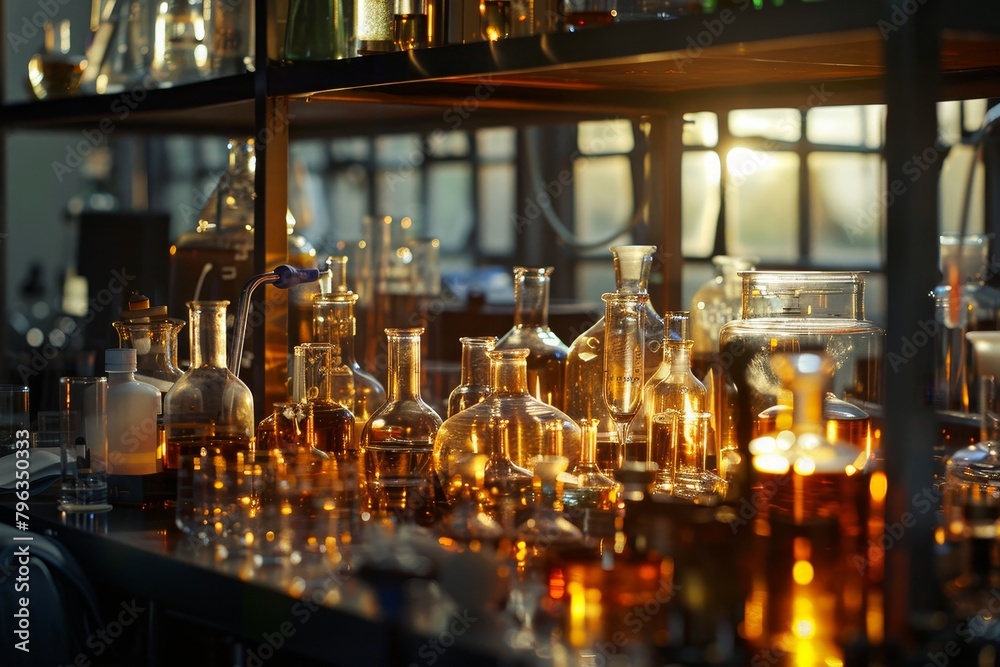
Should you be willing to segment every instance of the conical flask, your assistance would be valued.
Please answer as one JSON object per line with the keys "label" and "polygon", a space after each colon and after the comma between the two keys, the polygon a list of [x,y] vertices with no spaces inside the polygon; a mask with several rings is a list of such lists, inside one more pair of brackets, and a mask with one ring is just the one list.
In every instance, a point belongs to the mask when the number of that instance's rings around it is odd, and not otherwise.
{"label": "conical flask", "polygon": [[560,410],[564,404],[565,364],[569,349],[548,326],[548,316],[551,267],[514,267],[514,327],[498,340],[495,349],[527,349],[529,353],[527,359],[527,384],[530,395]]}
{"label": "conical flask", "polygon": [[[604,357],[605,319],[603,315],[598,321],[574,340],[567,355],[565,413],[575,420],[598,419],[598,460],[610,465],[616,440],[614,424],[601,391],[604,381]],[[610,247],[614,260],[617,294],[647,294],[648,281],[656,246],[638,245],[627,245]],[[652,376],[663,358],[664,322],[647,298],[644,308],[644,383]]]}
{"label": "conical flask", "polygon": [[[563,424],[561,441],[564,455],[572,466],[579,460],[581,441],[580,427],[564,413],[528,394],[527,373],[528,349],[520,348],[489,351],[492,392],[483,402],[463,410],[445,421],[434,440],[434,463],[436,473],[444,487],[459,471],[459,466],[473,454],[493,455],[499,446],[497,428],[498,420],[503,420],[506,446],[513,466],[530,470],[543,451],[548,425],[557,420]],[[454,502],[457,498],[449,497],[449,502]]]}
{"label": "conical flask", "polygon": [[177,525],[183,531],[205,541],[234,529],[240,520],[241,499],[238,484],[242,479],[243,468],[251,456],[255,426],[252,394],[247,386],[228,369],[226,358],[226,301],[205,301],[188,303],[192,365],[165,395],[163,407],[167,446],[166,467],[178,467]]}

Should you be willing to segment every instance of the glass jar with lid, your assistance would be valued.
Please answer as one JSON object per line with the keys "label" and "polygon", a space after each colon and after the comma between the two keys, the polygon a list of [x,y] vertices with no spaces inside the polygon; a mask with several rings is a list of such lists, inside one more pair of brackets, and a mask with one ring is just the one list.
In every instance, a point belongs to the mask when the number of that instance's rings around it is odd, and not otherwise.
{"label": "glass jar with lid", "polygon": [[[772,369],[772,358],[780,353],[826,352],[832,365],[831,392],[835,397],[852,405],[852,410],[827,411],[829,416],[836,418],[843,414],[853,422],[869,419],[871,408],[882,404],[884,330],[865,319],[864,302],[865,273],[845,271],[753,271],[740,273],[743,282],[741,319],[725,324],[720,333],[720,363],[723,370],[723,380],[736,389],[732,400],[718,409],[728,410],[734,424],[732,432],[722,434],[722,456],[736,473],[729,490],[738,496],[746,490],[749,482],[748,445],[758,428],[757,417],[781,402],[782,384]],[[867,454],[877,447],[877,443],[851,442]],[[868,429],[859,429],[852,423],[839,432],[868,434]]]}

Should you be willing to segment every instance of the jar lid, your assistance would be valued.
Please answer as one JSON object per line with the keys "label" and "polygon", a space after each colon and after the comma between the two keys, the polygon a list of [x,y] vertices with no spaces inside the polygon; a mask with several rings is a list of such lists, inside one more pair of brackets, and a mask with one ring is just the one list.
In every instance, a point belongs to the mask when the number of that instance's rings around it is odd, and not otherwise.
{"label": "jar lid", "polygon": [[167,306],[150,306],[150,302],[149,298],[143,295],[133,292],[127,301],[126,308],[121,314],[121,319],[126,322],[140,320],[145,320],[149,321],[158,320],[162,320],[167,318]]}
{"label": "jar lid", "polygon": [[137,367],[137,354],[135,348],[112,348],[106,349],[105,356],[105,370],[109,372],[134,372]]}

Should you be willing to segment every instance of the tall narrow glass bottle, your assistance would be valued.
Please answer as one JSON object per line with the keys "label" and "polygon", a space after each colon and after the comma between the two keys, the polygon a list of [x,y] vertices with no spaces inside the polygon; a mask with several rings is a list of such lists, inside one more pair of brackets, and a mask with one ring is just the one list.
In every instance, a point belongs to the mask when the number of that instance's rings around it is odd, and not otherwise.
{"label": "tall narrow glass bottle", "polygon": [[462,345],[461,374],[460,384],[449,394],[448,413],[449,418],[465,409],[481,402],[491,393],[490,378],[490,361],[487,353],[495,348],[496,338],[491,336],[485,337],[461,337],[460,341]]}
{"label": "tall narrow glass bottle", "polygon": [[[178,468],[177,526],[183,531],[206,540],[238,519],[228,513],[239,505],[239,499],[228,495],[238,491],[226,485],[220,474],[236,475],[251,454],[255,427],[252,394],[246,385],[228,369],[226,357],[226,301],[193,302],[188,303],[192,365],[168,392],[164,400],[164,420],[167,444],[167,459]],[[210,467],[218,476],[213,481],[205,478]]]}
{"label": "tall narrow glass bottle", "polygon": [[[356,323],[354,307],[359,295],[349,292],[336,292],[313,296],[313,337],[318,342],[329,342],[340,349],[340,364],[350,370],[353,387],[353,405],[351,410],[355,420],[354,439],[357,446],[365,425],[374,413],[386,400],[386,392],[381,383],[362,369],[355,356],[355,343]],[[335,385],[333,389],[335,396],[340,393]]]}
{"label": "tall narrow glass bottle", "polygon": [[[603,315],[596,323],[577,338],[570,347],[566,364],[566,380],[565,411],[573,420],[598,419],[598,460],[603,461],[612,457],[616,440],[614,423],[607,408],[601,389],[603,382],[605,319]],[[612,246],[616,278],[616,291],[620,294],[646,294],[655,246],[640,245]],[[644,383],[654,374],[663,359],[664,321],[647,300],[644,307],[644,336],[646,344],[644,359]]]}
{"label": "tall narrow glass bottle", "polygon": [[540,400],[560,410],[564,404],[565,364],[569,349],[548,326],[548,316],[551,267],[532,268],[514,267],[514,326],[496,344],[496,350],[525,348],[529,350],[527,365],[527,377],[529,393]]}
{"label": "tall narrow glass bottle", "polygon": [[668,340],[663,358],[664,375],[658,372],[644,387],[642,412],[646,436],[646,451],[633,451],[635,459],[656,462],[660,467],[660,483],[665,482],[666,456],[668,448],[663,438],[669,439],[669,434],[654,431],[654,416],[670,410],[686,413],[704,412],[707,402],[707,388],[694,375],[691,368],[691,353],[694,343],[689,337],[689,315],[687,311],[667,312],[665,319],[670,330],[678,335],[679,340]]}
{"label": "tall narrow glass bottle", "polygon": [[432,461],[434,438],[442,422],[438,414],[422,400],[420,392],[420,347],[423,328],[408,329],[387,329],[389,378],[386,402],[376,410],[363,429],[361,440],[370,506],[378,513],[393,515],[402,520],[423,523],[434,518],[434,471]]}

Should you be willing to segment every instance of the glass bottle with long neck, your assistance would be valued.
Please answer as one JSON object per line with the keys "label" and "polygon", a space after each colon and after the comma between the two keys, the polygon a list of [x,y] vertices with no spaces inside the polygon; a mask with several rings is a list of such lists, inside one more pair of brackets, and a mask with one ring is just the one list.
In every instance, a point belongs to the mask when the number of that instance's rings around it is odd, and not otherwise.
{"label": "glass bottle with long neck", "polygon": [[689,315],[687,311],[668,312],[665,318],[670,331],[678,336],[679,340],[671,339],[667,341],[663,359],[664,374],[658,371],[643,389],[642,417],[646,433],[646,451],[632,451],[636,460],[652,461],[660,465],[661,482],[667,482],[663,476],[666,466],[665,454],[669,449],[661,438],[670,436],[666,433],[654,432],[654,415],[673,410],[683,413],[701,412],[705,410],[708,396],[706,387],[694,375],[691,368],[691,353],[694,343],[689,337]]}
{"label": "glass bottle with long neck", "polygon": [[338,376],[337,369],[343,365],[332,343],[304,343],[294,348],[295,366],[298,373],[293,379],[293,400],[309,404],[312,408],[314,441],[309,445],[342,464],[356,464],[358,454],[354,436],[355,419],[349,409],[337,401],[334,394],[334,377]]}
{"label": "glass bottle with long neck", "polygon": [[497,338],[490,336],[485,337],[463,337],[459,339],[462,345],[461,374],[460,384],[449,394],[448,413],[449,418],[461,411],[484,400],[492,391],[490,384],[490,361],[487,353],[494,349]]}
{"label": "glass bottle with long neck", "polygon": [[[613,459],[616,440],[614,423],[608,410],[601,389],[603,382],[605,319],[603,315],[596,323],[577,338],[570,347],[566,364],[566,382],[565,411],[573,420],[598,419],[598,460],[604,462]],[[647,245],[612,246],[616,279],[616,291],[620,294],[646,294],[655,246]],[[665,332],[663,319],[647,299],[644,308],[644,336],[646,343],[644,358],[644,383],[654,374],[662,361]],[[636,432],[644,433],[644,428],[634,429],[639,424],[633,424],[633,440]]]}
{"label": "glass bottle with long neck", "polygon": [[[358,295],[348,291],[334,291],[329,293],[315,295],[313,299],[313,337],[318,342],[328,342],[338,347],[340,351],[340,365],[350,370],[353,396],[353,403],[351,410],[355,420],[354,438],[356,447],[360,439],[362,431],[372,415],[386,400],[386,391],[380,382],[362,369],[355,356],[355,343],[356,323],[354,308]],[[342,394],[344,382],[348,379],[344,376],[335,376],[333,391],[336,396]],[[335,385],[340,382],[340,389]]]}
{"label": "glass bottle with long neck", "polygon": [[[192,365],[168,391],[164,400],[164,421],[167,445],[167,457],[178,469],[177,525],[181,530],[205,540],[218,533],[216,526],[232,526],[239,518],[226,513],[239,505],[239,499],[225,496],[238,490],[226,486],[218,476],[224,474],[232,477],[252,454],[254,427],[253,397],[247,386],[228,369],[226,359],[226,300],[188,303]],[[215,471],[216,480],[205,480],[209,468]],[[216,515],[221,511],[225,516],[223,521]]]}
{"label": "glass bottle with long neck", "polygon": [[536,268],[514,267],[514,327],[498,340],[495,349],[508,349],[525,348],[529,350],[527,365],[527,377],[529,393],[545,403],[561,410],[564,403],[565,365],[569,349],[549,327],[548,316],[551,267]]}
{"label": "glass bottle with long neck", "polygon": [[387,329],[389,377],[386,402],[374,412],[362,431],[361,442],[370,505],[375,512],[396,516],[399,520],[423,523],[434,517],[434,473],[432,458],[434,440],[442,421],[438,414],[422,400],[420,390],[420,351],[422,328]]}

